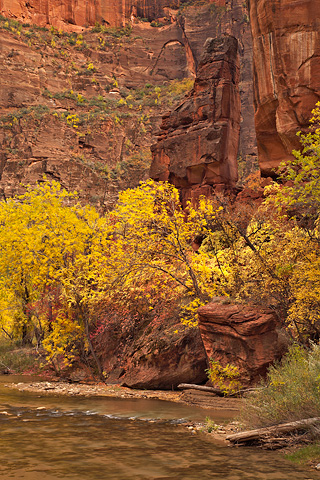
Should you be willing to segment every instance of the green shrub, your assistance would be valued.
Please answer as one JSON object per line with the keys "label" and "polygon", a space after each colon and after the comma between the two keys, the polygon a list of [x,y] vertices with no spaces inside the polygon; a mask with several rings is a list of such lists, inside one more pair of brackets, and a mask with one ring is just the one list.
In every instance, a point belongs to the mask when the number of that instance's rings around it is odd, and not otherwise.
{"label": "green shrub", "polygon": [[314,444],[308,445],[288,454],[285,457],[289,460],[295,463],[304,465],[311,462],[316,464],[320,463],[318,461],[320,457],[320,444],[319,442],[315,442]]}
{"label": "green shrub", "polygon": [[205,420],[205,424],[204,431],[211,433],[219,429],[219,425],[216,424],[211,418],[207,416]]}
{"label": "green shrub", "polygon": [[158,28],[162,27],[163,25],[164,27],[164,23],[156,21],[152,21],[150,25],[153,27]]}
{"label": "green shrub", "polygon": [[280,363],[270,367],[268,373],[266,381],[260,385],[260,389],[253,393],[247,398],[243,418],[244,422],[250,427],[256,427],[265,426],[313,417],[320,416],[320,345],[313,344],[309,351],[297,345],[293,345],[287,354]]}

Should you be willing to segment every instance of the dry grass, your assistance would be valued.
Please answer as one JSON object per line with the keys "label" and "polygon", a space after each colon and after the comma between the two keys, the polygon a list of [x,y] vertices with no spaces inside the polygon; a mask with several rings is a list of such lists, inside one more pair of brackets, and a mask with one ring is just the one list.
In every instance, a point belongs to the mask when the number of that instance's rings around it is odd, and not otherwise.
{"label": "dry grass", "polygon": [[39,357],[36,352],[34,348],[26,347],[19,347],[14,343],[4,339],[0,339],[0,372],[8,370],[13,373],[24,373],[31,370],[38,370],[40,362]]}

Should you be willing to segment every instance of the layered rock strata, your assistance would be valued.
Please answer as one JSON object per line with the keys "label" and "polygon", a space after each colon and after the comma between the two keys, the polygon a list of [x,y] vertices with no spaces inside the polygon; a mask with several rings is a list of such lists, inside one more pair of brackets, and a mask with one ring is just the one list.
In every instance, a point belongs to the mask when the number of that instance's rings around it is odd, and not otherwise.
{"label": "layered rock strata", "polygon": [[[106,206],[116,198],[119,189],[134,186],[147,177],[150,164],[150,145],[154,129],[158,130],[165,106],[155,103],[156,95],[155,90],[174,80],[178,81],[191,74],[193,56],[189,63],[180,28],[175,22],[160,31],[148,25],[135,25],[132,34],[119,39],[107,34],[86,32],[81,35],[62,35],[57,32],[43,31],[23,26],[20,36],[8,27],[0,32],[0,190],[5,197],[23,192],[23,185],[36,183],[45,175],[58,181],[69,190],[77,190],[85,201]],[[162,102],[169,101],[173,95],[169,94]],[[129,182],[120,186],[125,177]],[[32,32],[32,42],[28,41]]]}
{"label": "layered rock strata", "polygon": [[209,303],[198,310],[199,316],[199,326],[208,361],[213,360],[217,361],[224,367],[228,364],[235,365],[239,370],[242,385],[248,385],[253,383],[266,373],[268,366],[284,354],[287,347],[287,338],[279,327],[279,323],[273,311],[256,307],[221,303],[218,298],[218,301]]}
{"label": "layered rock strata", "polygon": [[320,98],[320,2],[313,0],[249,0],[250,18],[253,40],[255,119],[261,173],[266,176],[274,174],[274,170],[282,160],[292,159],[291,150],[300,146],[296,133],[307,128],[312,109]]}
{"label": "layered rock strata", "polygon": [[132,17],[140,17],[152,20],[166,15],[165,7],[169,4],[172,7],[178,7],[182,2],[179,0],[148,0],[46,0],[29,0],[28,2],[20,0],[0,0],[0,13],[5,16],[10,18],[14,18],[20,21],[36,24],[42,26],[51,25],[64,30],[77,30],[77,27],[85,27],[94,25],[96,22],[112,26],[124,26]]}
{"label": "layered rock strata", "polygon": [[[155,178],[165,178],[171,180],[182,190],[184,200],[188,198],[196,198],[200,195],[212,195],[212,186],[226,181],[230,186],[235,184],[237,176],[237,161],[240,162],[240,179],[257,169],[257,153],[254,121],[252,67],[252,44],[248,13],[245,2],[238,0],[222,0],[203,7],[189,7],[183,14],[182,28],[187,37],[196,62],[197,76],[202,75],[205,67],[199,60],[203,52],[203,46],[199,41],[201,37],[208,37],[217,38],[225,35],[234,37],[237,41],[237,65],[238,69],[235,92],[238,88],[237,99],[232,96],[230,107],[230,119],[236,119],[238,126],[234,124],[230,132],[233,138],[226,138],[226,132],[221,132],[221,145],[210,146],[206,140],[204,149],[208,148],[208,157],[213,156],[219,151],[220,159],[224,156],[228,155],[228,160],[232,173],[225,172],[209,179],[203,172],[207,167],[203,168],[203,153],[199,152],[197,161],[194,153],[197,147],[195,141],[198,137],[194,134],[182,137],[182,131],[186,133],[187,127],[182,113],[188,107],[192,116],[192,101],[189,97],[181,108],[181,124],[179,124],[178,111],[165,115],[159,137],[159,143],[153,147],[153,163],[151,169],[151,176]],[[209,87],[206,94],[205,89],[201,92],[202,102],[213,108],[215,112],[219,111],[221,104],[221,98],[216,97],[214,106]],[[180,152],[173,152],[166,147],[174,137],[181,143]],[[195,132],[198,127],[200,133],[204,120],[199,117],[199,125],[195,114],[192,119],[188,120]],[[180,158],[181,170],[177,176],[176,165],[178,154]],[[208,121],[214,123],[214,113]],[[191,165],[192,175],[187,170]],[[226,106],[227,96],[223,98]],[[192,99],[196,101],[196,94]]]}
{"label": "layered rock strata", "polygon": [[204,47],[205,51],[200,61],[193,91],[187,99],[178,107],[174,111],[163,117],[161,129],[157,144],[152,146],[153,161],[151,168],[151,176],[156,180],[169,181],[182,190],[184,197],[190,197],[190,190],[209,187],[216,184],[235,185],[237,178],[237,158],[239,143],[240,119],[239,70],[238,41],[233,37],[227,35],[216,39],[207,39]]}
{"label": "layered rock strata", "polygon": [[[0,187],[5,197],[23,192],[22,184],[33,184],[42,179],[44,174],[61,182],[65,188],[79,191],[84,200],[106,207],[113,202],[119,189],[137,185],[139,181],[147,177],[150,163],[149,145],[155,141],[154,132],[158,131],[163,113],[179,103],[184,94],[169,93],[156,104],[155,89],[162,88],[173,80],[196,76],[205,40],[210,36],[232,31],[239,40],[241,117],[239,155],[244,158],[254,152],[254,137],[250,58],[251,52],[250,29],[246,19],[242,0],[233,0],[232,5],[221,0],[200,6],[166,10],[173,21],[158,29],[135,17],[132,32],[102,31],[92,32],[89,28],[81,34],[66,34],[54,29],[44,30],[24,24],[22,28],[0,18]],[[65,1],[54,4],[56,18],[64,19],[62,10],[69,4]],[[81,1],[68,6],[74,16]],[[152,4],[160,6],[161,2],[142,2],[145,7]],[[36,3],[29,2],[37,12]],[[9,4],[2,0],[2,7]],[[17,4],[12,0],[10,8]]]}

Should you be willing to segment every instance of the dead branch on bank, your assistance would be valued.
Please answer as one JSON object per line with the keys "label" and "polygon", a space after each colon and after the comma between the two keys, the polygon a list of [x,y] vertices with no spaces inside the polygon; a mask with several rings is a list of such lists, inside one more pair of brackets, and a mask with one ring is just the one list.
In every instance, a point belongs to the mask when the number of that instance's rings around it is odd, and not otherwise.
{"label": "dead branch on bank", "polygon": [[276,447],[280,440],[286,440],[280,437],[281,434],[286,434],[301,431],[306,431],[312,429],[316,425],[320,423],[320,417],[315,417],[301,420],[258,429],[236,433],[226,437],[231,443],[238,444],[244,444],[251,443],[256,441],[260,441],[272,445],[272,444]]}
{"label": "dead branch on bank", "polygon": [[227,393],[217,388],[207,386],[192,384],[191,384],[182,383],[177,386],[178,389],[183,390],[190,389],[208,392],[221,397],[232,397],[241,396],[247,393],[255,391],[261,390],[261,388],[254,388],[242,389],[238,391],[230,393]]}
{"label": "dead branch on bank", "polygon": [[219,389],[207,386],[192,384],[180,383],[177,388],[181,390],[191,389],[196,390],[203,391],[207,392],[212,393],[218,396],[223,397],[225,396],[224,392]]}

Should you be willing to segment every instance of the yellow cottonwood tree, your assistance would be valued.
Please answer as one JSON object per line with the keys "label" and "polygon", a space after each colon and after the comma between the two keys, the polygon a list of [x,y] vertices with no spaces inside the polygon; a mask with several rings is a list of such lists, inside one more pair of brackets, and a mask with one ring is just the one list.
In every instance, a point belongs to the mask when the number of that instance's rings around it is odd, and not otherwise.
{"label": "yellow cottonwood tree", "polygon": [[[9,291],[20,305],[21,336],[24,342],[28,337],[28,333],[36,332],[41,333],[41,338],[52,357],[61,352],[66,353],[66,358],[70,358],[76,340],[85,348],[89,348],[96,361],[100,375],[102,370],[94,351],[90,339],[90,324],[92,320],[90,306],[95,294],[97,272],[97,266],[102,264],[100,260],[103,250],[103,241],[108,238],[106,219],[99,216],[95,209],[89,206],[83,207],[75,202],[76,196],[67,192],[55,181],[50,184],[45,182],[21,195],[0,204],[0,289]],[[47,311],[36,312],[38,306],[48,305]],[[56,310],[56,317],[52,317],[52,307]]]}
{"label": "yellow cottonwood tree", "polygon": [[[149,180],[135,189],[130,189],[120,193],[118,203],[110,215],[114,223],[114,239],[110,246],[108,262],[114,273],[113,288],[112,294],[118,292],[119,298],[124,304],[134,306],[143,298],[146,308],[152,309],[155,301],[181,298],[192,314],[195,318],[195,311],[197,307],[209,298],[208,285],[203,281],[207,272],[207,262],[195,261],[195,255],[192,245],[195,236],[204,231],[206,223],[202,210],[195,208],[191,205],[184,211],[181,206],[178,189],[168,183],[159,183]],[[147,286],[150,291],[146,297],[144,292]]]}

